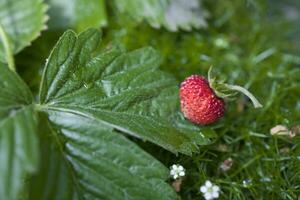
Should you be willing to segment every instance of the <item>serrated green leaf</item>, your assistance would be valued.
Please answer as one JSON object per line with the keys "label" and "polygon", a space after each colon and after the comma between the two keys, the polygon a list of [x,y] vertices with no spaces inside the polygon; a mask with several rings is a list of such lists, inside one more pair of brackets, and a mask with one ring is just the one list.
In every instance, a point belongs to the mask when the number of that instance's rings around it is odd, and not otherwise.
{"label": "serrated green leaf", "polygon": [[146,20],[152,27],[157,28],[163,26],[171,31],[176,31],[179,29],[181,29],[189,31],[193,28],[203,28],[207,26],[206,19],[209,13],[201,6],[201,1],[197,0],[145,0],[141,1],[133,0],[129,0],[125,1],[121,0],[115,0],[116,6],[120,12],[128,15],[137,22],[141,22],[142,20]]}
{"label": "serrated green leaf", "polygon": [[0,121],[0,158],[1,162],[0,169],[0,199],[11,200],[17,199],[19,194],[23,187],[26,176],[35,172],[38,164],[38,141],[36,136],[37,128],[37,120],[35,112],[31,106],[27,106],[22,108],[14,113],[11,113],[9,117]]}
{"label": "serrated green leaf", "polygon": [[20,79],[16,73],[9,70],[7,66],[0,64],[0,159],[1,163],[0,168],[0,199],[11,200],[16,199],[23,188],[25,179],[27,175],[31,174],[36,170],[38,162],[38,141],[36,137],[37,127],[37,118],[34,110],[32,106],[30,106],[33,100],[32,95],[25,83]]}
{"label": "serrated green leaf", "polygon": [[[40,132],[40,164],[39,171],[28,181],[29,189],[28,199],[47,200],[66,200],[73,199],[71,200],[79,199],[76,189],[76,185],[73,182],[72,172],[72,168],[69,168],[66,158],[58,142],[54,136],[57,136],[55,132],[52,130],[47,118],[43,115],[39,115],[40,119],[39,129],[43,129],[43,132]],[[56,135],[52,135],[52,131]]]}
{"label": "serrated green leaf", "polygon": [[16,73],[9,70],[8,67],[0,63],[0,121],[9,115],[13,111],[18,109],[24,105],[28,105],[28,104],[32,103],[33,99],[32,95],[26,84],[22,81]]}
{"label": "serrated green leaf", "polygon": [[[4,30],[7,34],[10,40],[11,46],[14,53],[17,53],[21,50],[28,45],[40,34],[41,30],[45,28],[46,14],[45,16],[46,7],[42,0],[0,0],[0,23]],[[0,61],[5,61],[5,57],[3,44],[0,42]]]}
{"label": "serrated green leaf", "polygon": [[171,0],[146,0],[142,1],[130,0],[125,1],[121,0],[115,0],[115,4],[118,10],[123,13],[129,14],[131,18],[139,22],[140,22],[145,19],[146,19],[148,23],[152,26],[157,28],[161,26],[164,20],[164,15],[170,1]]}
{"label": "serrated green leaf", "polygon": [[[168,175],[168,170],[162,164],[125,137],[115,132],[110,128],[96,120],[65,112],[49,112],[49,117],[51,121],[52,131],[56,148],[52,146],[42,145],[47,148],[44,155],[48,155],[43,160],[42,170],[39,176],[35,177],[32,187],[31,198],[36,199],[111,199],[169,199],[171,200],[176,199],[176,194],[170,186],[164,182]],[[65,190],[60,190],[62,186]]]}
{"label": "serrated green leaf", "polygon": [[15,63],[17,67],[17,72],[28,85],[30,89],[35,96],[39,91],[39,87],[42,75],[42,71],[44,67],[46,58],[49,56],[49,51],[55,44],[62,33],[60,31],[54,32],[56,31],[48,31],[43,33],[43,35],[33,42],[31,46],[24,49],[19,54],[15,56]]}
{"label": "serrated green leaf", "polygon": [[208,17],[208,11],[204,9],[201,3],[203,1],[195,0],[172,0],[169,5],[165,13],[165,20],[164,24],[167,29],[171,31],[177,31],[178,29],[182,29],[187,31],[191,31],[193,27],[194,28],[206,28],[207,26],[206,18]]}
{"label": "serrated green leaf", "polygon": [[57,0],[47,0],[50,7],[49,13],[50,17],[49,25],[50,29],[58,29],[75,28],[78,32],[83,31],[90,27],[94,27],[96,28],[106,26],[107,22],[107,17],[105,4],[105,0],[90,0],[86,1],[80,0],[63,0],[65,1]]}
{"label": "serrated green leaf", "polygon": [[[75,33],[71,31],[67,31],[62,37],[54,48],[49,58],[45,68],[40,94],[40,102],[44,110],[57,110],[69,112],[94,118],[114,128],[132,135],[139,138],[153,142],[175,153],[180,152],[187,154],[197,151],[197,144],[207,144],[210,142],[209,138],[202,134],[199,128],[194,125],[194,130],[182,129],[177,129],[178,121],[173,121],[173,117],[178,111],[178,84],[174,78],[158,69],[160,62],[160,56],[151,48],[145,48],[127,53],[117,48],[106,49],[101,51],[98,47],[101,37],[100,33],[95,29],[91,29],[76,37]],[[199,140],[194,140],[196,136]]]}

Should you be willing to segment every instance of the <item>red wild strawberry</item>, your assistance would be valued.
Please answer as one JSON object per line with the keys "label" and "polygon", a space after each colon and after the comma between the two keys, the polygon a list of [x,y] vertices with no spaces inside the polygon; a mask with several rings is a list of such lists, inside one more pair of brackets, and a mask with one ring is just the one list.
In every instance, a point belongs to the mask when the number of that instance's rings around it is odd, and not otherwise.
{"label": "red wild strawberry", "polygon": [[181,85],[180,90],[180,96],[181,110],[186,118],[192,122],[197,124],[204,125],[210,124],[215,122],[224,115],[225,109],[225,105],[224,100],[216,96],[215,92],[213,91],[208,82],[204,77],[196,75],[192,75],[185,80]]}
{"label": "red wild strawberry", "polygon": [[236,91],[241,92],[250,98],[255,108],[259,108],[263,106],[259,102],[249,91],[242,87],[237,85],[232,85],[226,84],[222,82],[217,82],[216,79],[211,77],[211,67],[208,73],[208,80],[201,76],[195,75],[188,77],[185,81],[181,83],[180,90],[180,98],[181,110],[185,117],[192,122],[196,124],[202,125],[206,125],[211,124],[215,122],[223,116],[225,111],[225,103],[223,98],[232,99]]}

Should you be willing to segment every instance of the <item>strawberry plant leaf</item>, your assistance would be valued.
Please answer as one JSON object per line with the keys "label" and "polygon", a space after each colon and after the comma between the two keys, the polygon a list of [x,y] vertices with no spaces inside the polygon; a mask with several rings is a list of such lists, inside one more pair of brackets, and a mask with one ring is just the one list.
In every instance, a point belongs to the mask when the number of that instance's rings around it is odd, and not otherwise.
{"label": "strawberry plant leaf", "polygon": [[65,143],[65,141],[58,140],[57,133],[49,123],[48,116],[39,112],[39,129],[43,130],[43,132],[39,132],[40,144],[40,164],[38,172],[33,175],[28,181],[27,188],[27,193],[28,199],[33,199],[46,200],[50,199],[57,200],[79,199],[76,191],[75,185],[73,185],[73,181],[72,177],[73,173],[72,170],[66,161],[66,158],[64,152],[61,148]]}
{"label": "strawberry plant leaf", "polygon": [[31,186],[31,199],[127,199],[144,199],[146,195],[150,199],[176,199],[176,195],[172,188],[164,181],[168,176],[168,170],[162,164],[125,137],[120,134],[115,132],[109,127],[96,120],[70,113],[53,111],[48,113],[50,118],[51,130],[54,143],[49,144],[49,139],[43,143],[45,158],[42,165],[43,170],[39,175],[35,177]]}
{"label": "strawberry plant leaf", "polygon": [[130,0],[125,1],[121,0],[115,0],[116,7],[120,12],[130,16],[133,19],[138,22],[145,20],[153,27],[156,28],[163,26],[170,31],[176,31],[179,29],[189,31],[193,28],[203,28],[207,26],[206,19],[209,13],[201,6],[201,1],[195,0],[146,0],[142,1]]}
{"label": "strawberry plant leaf", "polygon": [[114,0],[115,4],[118,10],[122,13],[130,15],[131,18],[138,22],[140,22],[145,19],[152,27],[159,28],[162,24],[164,20],[164,14],[168,5],[170,1],[171,0],[150,0],[140,1],[130,0],[126,1],[118,0]]}
{"label": "strawberry plant leaf", "polygon": [[17,74],[9,70],[8,67],[0,63],[0,121],[4,119],[10,115],[12,111],[19,109],[23,106],[32,103],[33,99],[32,95],[29,89],[25,83],[21,80]]}
{"label": "strawberry plant leaf", "polygon": [[28,85],[34,95],[38,94],[39,90],[40,81],[41,81],[43,66],[44,68],[46,58],[49,56],[49,51],[55,44],[62,33],[59,31],[48,31],[43,33],[43,36],[35,40],[30,47],[26,48],[15,57],[15,63],[18,68],[17,72]]}
{"label": "strawberry plant leaf", "polygon": [[32,101],[32,96],[26,84],[13,72],[8,69],[7,66],[1,65],[0,68],[0,158],[1,162],[0,171],[0,199],[16,199],[19,194],[22,190],[24,180],[28,175],[34,173],[38,164],[38,141],[36,136],[37,128],[37,118],[33,107],[29,105]]}
{"label": "strawberry plant leaf", "polygon": [[187,31],[191,31],[193,27],[194,28],[206,28],[207,26],[206,18],[208,17],[208,11],[204,9],[201,3],[203,1],[195,0],[172,0],[167,8],[167,9],[165,13],[165,20],[164,24],[167,29],[171,31],[177,31],[178,29],[182,29]]}
{"label": "strawberry plant leaf", "polygon": [[[35,39],[39,36],[40,32],[45,28],[46,16],[45,14],[46,10],[46,6],[42,0],[0,0],[0,24],[8,36],[10,40],[10,45],[14,53],[17,53],[27,46]],[[5,61],[4,47],[2,42],[0,42],[0,61]]]}
{"label": "strawberry plant leaf", "polygon": [[38,140],[36,136],[37,128],[37,119],[34,111],[31,106],[27,106],[20,109],[10,114],[10,116],[0,121],[0,158],[1,162],[0,173],[0,199],[17,199],[18,195],[22,190],[24,181],[28,176],[36,171],[38,164]]}
{"label": "strawberry plant leaf", "polygon": [[58,42],[51,53],[45,68],[40,93],[40,103],[43,110],[48,111],[54,110],[74,113],[96,119],[100,122],[104,123],[110,127],[142,139],[150,141],[162,147],[175,153],[180,152],[187,154],[197,151],[197,145],[210,143],[210,138],[198,127],[194,126],[188,129],[183,126],[179,127],[180,123],[172,117],[178,113],[179,106],[178,103],[178,84],[173,77],[159,70],[160,58],[156,51],[151,48],[144,48],[130,52],[126,52],[119,48],[115,47],[104,49],[98,49],[101,38],[101,35],[97,29],[90,29],[77,36],[73,31],[67,31]]}
{"label": "strawberry plant leaf", "polygon": [[57,147],[54,142],[49,141],[49,138],[41,139],[40,146],[41,150],[40,155],[41,153],[40,160],[41,164],[39,172],[30,179],[29,186],[29,199],[47,200],[51,199],[56,200],[64,199],[62,200],[74,199],[78,199],[78,195],[73,184],[72,179],[72,174],[69,170],[68,166],[63,156]]}
{"label": "strawberry plant leaf", "polygon": [[63,0],[65,1],[57,0],[47,0],[50,7],[49,12],[50,18],[49,25],[50,29],[56,29],[75,28],[79,32],[86,30],[87,28],[94,27],[96,28],[106,26],[107,24],[107,17],[106,13],[105,0],[91,0],[87,1],[77,0]]}

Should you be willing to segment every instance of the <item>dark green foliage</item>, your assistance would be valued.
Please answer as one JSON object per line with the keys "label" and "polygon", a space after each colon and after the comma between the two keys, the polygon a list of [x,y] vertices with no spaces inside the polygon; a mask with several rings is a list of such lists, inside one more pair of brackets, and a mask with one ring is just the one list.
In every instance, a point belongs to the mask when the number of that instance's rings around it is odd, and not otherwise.
{"label": "dark green foliage", "polygon": [[[141,199],[143,195],[147,195],[153,199],[176,199],[176,194],[164,181],[168,176],[168,170],[159,162],[154,160],[152,156],[142,150],[132,142],[112,129],[96,120],[78,115],[64,112],[49,111],[50,125],[50,129],[44,128],[45,131],[50,131],[49,135],[44,133],[41,147],[43,159],[42,160],[42,171],[33,179],[30,196],[34,199],[113,199]],[[45,126],[49,125],[46,121]]]}
{"label": "dark green foliage", "polygon": [[[139,199],[145,196],[155,199],[177,199],[175,191],[165,182],[168,176],[167,168],[125,137],[115,131],[121,131],[141,139],[150,141],[175,153],[179,152],[189,154],[198,150],[198,145],[210,144],[211,131],[203,130],[185,121],[183,117],[178,113],[178,93],[175,80],[172,76],[157,69],[160,63],[160,56],[151,48],[145,48],[127,52],[118,47],[100,48],[101,34],[98,29],[89,29],[78,35],[72,31],[66,31],[54,47],[46,63],[41,81],[38,103],[34,103],[31,92],[17,74],[4,65],[0,67],[1,89],[0,103],[1,115],[1,157],[7,165],[1,164],[0,197],[7,199],[15,199],[20,195],[23,199],[28,195],[38,199],[42,198],[49,199],[65,198],[78,199],[103,198],[110,199]],[[24,184],[24,178],[30,179],[30,175],[37,170],[38,152],[36,132],[41,132],[40,137],[44,138],[49,131],[48,141],[42,138],[41,154],[47,151],[49,155],[42,155],[38,175]],[[40,126],[37,125],[36,112],[47,114],[47,118],[40,121]],[[55,185],[72,184],[63,190]],[[35,191],[27,192],[25,188],[40,187]],[[67,170],[68,174],[64,174],[62,170]],[[52,177],[52,172],[58,175]]]}
{"label": "dark green foliage", "polygon": [[[186,167],[188,175],[182,186],[181,196],[185,199],[199,198],[199,187],[208,179],[220,185],[222,192],[221,196],[225,199],[296,199],[300,194],[300,183],[299,138],[278,138],[270,135],[270,129],[279,123],[291,127],[300,123],[300,109],[299,105],[300,89],[300,61],[297,55],[288,53],[299,39],[292,44],[286,38],[286,33],[292,28],[277,15],[274,5],[263,2],[250,1],[247,3],[243,1],[226,2],[220,1],[212,3],[208,1],[206,5],[210,8],[211,16],[208,29],[199,31],[174,33],[170,33],[164,30],[155,30],[144,24],[134,28],[121,26],[116,16],[115,24],[108,28],[108,38],[118,38],[115,43],[122,43],[128,48],[135,48],[148,44],[154,46],[164,57],[162,66],[164,70],[168,71],[175,75],[180,81],[192,74],[206,75],[210,66],[214,66],[214,70],[229,83],[243,85],[252,92],[262,103],[264,107],[259,110],[253,109],[248,101],[242,97],[233,102],[229,102],[227,107],[228,111],[224,119],[213,126],[218,136],[218,140],[212,145],[200,149],[200,154],[195,155],[191,158],[183,156],[177,157],[171,156],[166,158],[166,152],[157,153],[161,150],[153,150],[153,146],[144,148],[150,148],[154,155],[167,164],[179,163]],[[234,161],[232,169],[225,173],[221,172],[219,167],[222,162],[231,157]],[[252,180],[248,187],[243,186],[243,180]]]}
{"label": "dark green foliage", "polygon": [[[4,31],[9,35],[10,45],[13,53],[17,53],[21,51],[25,47],[29,45],[35,39],[40,35],[41,30],[46,29],[44,24],[47,18],[45,17],[46,7],[42,0],[24,0],[20,1],[16,0],[0,0],[0,25],[3,26]],[[0,61],[5,61],[5,56],[4,52],[5,46],[1,41],[0,46],[1,55],[0,53]],[[21,10],[24,13],[20,13]]]}
{"label": "dark green foliage", "polygon": [[146,48],[140,49],[127,53],[117,47],[103,50],[98,49],[101,39],[99,31],[91,29],[82,33],[77,38],[74,32],[68,31],[63,35],[51,53],[45,67],[40,90],[39,100],[42,107],[48,110],[56,110],[65,111],[91,117],[104,122],[113,128],[124,132],[139,138],[153,142],[175,153],[179,152],[187,154],[197,151],[197,145],[202,144],[206,144],[210,142],[204,131],[201,135],[201,130],[197,127],[186,123],[184,119],[175,118],[178,112],[178,92],[174,78],[158,70],[157,69],[160,63],[160,58],[156,51],[151,48]]}
{"label": "dark green foliage", "polygon": [[75,30],[80,32],[85,30],[90,27],[101,27],[107,25],[107,20],[105,4],[105,0],[90,0],[87,2],[83,0],[46,0],[46,2],[49,6],[48,14],[50,19],[48,24],[51,30],[61,30],[69,28],[74,28]]}
{"label": "dark green foliage", "polygon": [[38,140],[36,136],[37,130],[37,123],[38,125],[36,114],[32,106],[28,105],[28,104],[32,103],[32,96],[28,88],[18,76],[18,75],[8,69],[7,66],[0,64],[0,78],[1,82],[0,87],[0,156],[1,163],[0,172],[0,197],[4,199],[16,199],[23,187],[23,182],[27,175],[36,172],[38,165]]}
{"label": "dark green foliage", "polygon": [[[300,124],[300,80],[299,31],[296,26],[300,19],[293,11],[299,12],[300,8],[298,1],[237,0],[229,1],[201,1],[199,9],[205,13],[202,18],[207,24],[206,29],[190,29],[197,26],[190,22],[178,25],[175,33],[165,22],[162,14],[169,0],[159,0],[161,8],[155,9],[158,1],[144,0],[153,11],[152,16],[147,16],[143,9],[137,9],[135,1],[131,1],[126,5],[117,1],[103,1],[90,12],[86,12],[94,2],[84,7],[82,15],[76,11],[81,6],[63,9],[65,5],[55,0],[49,2],[50,28],[39,38],[15,57],[17,70],[32,91],[33,95],[19,77],[4,66],[0,67],[0,199],[14,199],[19,195],[26,199],[125,199],[176,199],[176,194],[166,182],[169,173],[167,167],[175,163],[183,165],[187,171],[178,195],[183,199],[202,199],[199,187],[208,179],[221,187],[220,199],[297,199],[300,195],[300,137],[272,136],[269,130],[280,123],[290,128]],[[179,110],[178,88],[180,81],[192,74],[206,75],[210,66],[214,66],[216,74],[230,84],[242,85],[254,94],[263,105],[262,109],[253,109],[249,100],[242,96],[231,102],[227,102],[227,111],[225,117],[217,123],[206,127],[195,126],[185,120]],[[67,27],[79,31],[91,26],[99,27],[104,25],[102,38],[94,28],[77,36],[73,31],[68,31],[59,39]],[[224,173],[219,166],[229,157],[234,161],[232,167]],[[97,14],[94,19],[90,16],[98,9],[107,10]],[[6,172],[12,165],[19,173]],[[13,162],[2,162],[9,156],[13,157]],[[0,59],[5,55],[0,47]],[[20,41],[23,45],[32,39]],[[58,40],[56,45],[49,58],[50,51]],[[26,46],[21,45],[15,53]]]}

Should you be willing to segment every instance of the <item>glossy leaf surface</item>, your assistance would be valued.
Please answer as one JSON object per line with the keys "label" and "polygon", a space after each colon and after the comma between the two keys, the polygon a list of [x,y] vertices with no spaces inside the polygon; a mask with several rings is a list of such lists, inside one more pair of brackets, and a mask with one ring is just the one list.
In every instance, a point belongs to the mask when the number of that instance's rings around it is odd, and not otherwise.
{"label": "glossy leaf surface", "polygon": [[65,112],[49,112],[49,116],[51,121],[52,145],[50,143],[50,138],[44,141],[42,154],[48,156],[42,157],[43,164],[41,174],[35,177],[33,182],[31,196],[36,199],[123,199],[176,199],[176,194],[168,184],[164,182],[168,175],[168,170],[162,164],[125,137],[96,120]]}
{"label": "glossy leaf surface", "polygon": [[94,118],[107,125],[112,128],[122,131],[139,138],[153,142],[173,152],[181,152],[187,154],[197,151],[197,145],[202,144],[208,144],[211,140],[199,128],[190,124],[187,126],[180,125],[187,122],[182,118],[176,117],[179,109],[178,90],[177,83],[173,77],[159,70],[160,58],[158,54],[151,48],[145,48],[129,52],[125,52],[119,48],[114,47],[102,50],[98,48],[101,38],[100,34],[96,29],[91,29],[77,36],[71,30],[65,33],[54,48],[48,60],[44,73],[43,80],[41,84],[40,101],[45,110],[56,110],[70,112]]}

